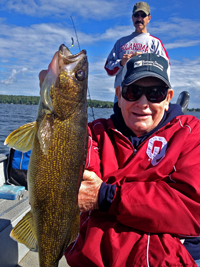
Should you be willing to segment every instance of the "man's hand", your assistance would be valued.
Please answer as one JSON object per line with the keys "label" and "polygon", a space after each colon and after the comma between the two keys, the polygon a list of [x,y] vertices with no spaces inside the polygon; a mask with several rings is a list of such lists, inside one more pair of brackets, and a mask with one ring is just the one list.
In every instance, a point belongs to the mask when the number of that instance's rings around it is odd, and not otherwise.
{"label": "man's hand", "polygon": [[41,88],[43,82],[48,71],[49,70],[42,70],[39,74],[39,80],[40,84],[39,82],[40,88]]}
{"label": "man's hand", "polygon": [[142,54],[142,52],[135,52],[131,54],[124,54],[120,62],[120,65],[123,66],[124,66],[129,59],[140,54]]}
{"label": "man's hand", "polygon": [[59,66],[58,67],[59,59],[59,53],[57,50],[53,57],[51,61],[47,70],[42,70],[39,74],[39,80],[40,90],[42,86],[42,84],[47,74],[49,69],[51,69],[52,73],[56,78],[58,74],[58,70]]}
{"label": "man's hand", "polygon": [[98,209],[98,200],[99,190],[103,181],[93,172],[85,170],[83,174],[83,180],[82,180],[80,188],[79,187],[78,202],[79,208],[81,212],[85,212],[91,210]]}
{"label": "man's hand", "polygon": [[124,54],[120,62],[120,65],[123,66],[125,65],[128,60],[132,57],[132,54]]}

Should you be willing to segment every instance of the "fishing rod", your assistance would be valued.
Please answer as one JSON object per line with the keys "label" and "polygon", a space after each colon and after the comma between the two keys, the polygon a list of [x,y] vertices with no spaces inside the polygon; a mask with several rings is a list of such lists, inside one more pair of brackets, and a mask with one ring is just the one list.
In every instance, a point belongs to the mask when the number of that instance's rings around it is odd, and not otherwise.
{"label": "fishing rod", "polygon": [[[79,42],[78,37],[75,26],[72,16],[70,16],[72,21],[73,26],[77,40],[78,45],[79,49],[80,52],[81,50]],[[95,120],[94,111],[93,112],[93,107],[91,107],[92,112],[93,120]],[[90,91],[89,90],[89,86],[88,89],[88,96],[91,101]],[[72,37],[72,39],[72,47],[74,42],[73,39]]]}

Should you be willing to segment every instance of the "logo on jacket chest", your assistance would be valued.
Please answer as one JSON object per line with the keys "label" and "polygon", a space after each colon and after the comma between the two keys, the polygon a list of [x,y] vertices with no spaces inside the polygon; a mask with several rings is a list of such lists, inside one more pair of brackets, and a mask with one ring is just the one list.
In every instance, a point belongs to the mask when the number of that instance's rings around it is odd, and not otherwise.
{"label": "logo on jacket chest", "polygon": [[163,137],[155,136],[150,139],[149,139],[147,147],[146,153],[151,160],[151,164],[154,166],[155,166],[165,157],[167,146],[167,142],[165,138]]}

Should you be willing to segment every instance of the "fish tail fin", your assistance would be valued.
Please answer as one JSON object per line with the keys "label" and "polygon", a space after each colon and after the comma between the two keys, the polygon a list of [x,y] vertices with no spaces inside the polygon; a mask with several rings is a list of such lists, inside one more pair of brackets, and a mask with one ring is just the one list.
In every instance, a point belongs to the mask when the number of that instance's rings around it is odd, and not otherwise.
{"label": "fish tail fin", "polygon": [[37,133],[38,126],[37,121],[29,123],[28,123],[20,127],[14,131],[9,134],[4,143],[4,145],[8,145],[8,146],[20,151],[25,152],[26,152],[32,149],[34,140]]}
{"label": "fish tail fin", "polygon": [[10,234],[10,237],[15,240],[26,245],[29,249],[34,250],[36,250],[37,245],[37,241],[36,234],[33,221],[33,216],[31,211],[29,211],[17,224],[12,230]]}

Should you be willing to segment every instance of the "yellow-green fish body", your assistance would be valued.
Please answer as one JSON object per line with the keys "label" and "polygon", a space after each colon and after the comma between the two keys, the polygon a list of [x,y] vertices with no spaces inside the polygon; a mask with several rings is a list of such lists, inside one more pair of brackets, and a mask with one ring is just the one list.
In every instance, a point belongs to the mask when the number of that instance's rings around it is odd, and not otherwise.
{"label": "yellow-green fish body", "polygon": [[[45,79],[41,91],[41,97],[38,110],[38,114],[36,122],[21,127],[9,135],[5,142],[19,150],[27,151],[32,148],[28,171],[28,186],[31,206],[31,210],[13,230],[11,236],[19,241],[24,243],[30,248],[34,248],[37,243],[38,246],[40,266],[45,267],[53,267],[58,266],[59,259],[61,258],[67,245],[77,237],[79,226],[79,212],[77,200],[78,191],[82,176],[87,148],[87,105],[86,101],[87,93],[87,87],[88,65],[85,51],[73,56],[63,44],[52,61],[52,66]],[[22,141],[26,139],[27,146]]]}

